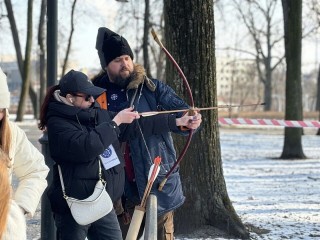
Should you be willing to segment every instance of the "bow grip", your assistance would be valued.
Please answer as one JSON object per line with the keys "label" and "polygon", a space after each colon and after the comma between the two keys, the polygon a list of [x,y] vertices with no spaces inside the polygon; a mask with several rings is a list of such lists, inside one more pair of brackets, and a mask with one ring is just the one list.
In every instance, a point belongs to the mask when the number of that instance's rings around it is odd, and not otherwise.
{"label": "bow grip", "polygon": [[196,112],[194,107],[191,107],[188,111],[188,115],[191,116],[197,115],[196,114]]}

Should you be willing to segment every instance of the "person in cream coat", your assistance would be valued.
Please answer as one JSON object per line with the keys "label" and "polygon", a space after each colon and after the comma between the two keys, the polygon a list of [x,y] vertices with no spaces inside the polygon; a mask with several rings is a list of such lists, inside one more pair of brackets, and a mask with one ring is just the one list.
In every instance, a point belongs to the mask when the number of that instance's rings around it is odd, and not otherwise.
{"label": "person in cream coat", "polygon": [[[24,131],[13,122],[9,120],[10,93],[8,87],[7,78],[0,67],[0,146],[2,151],[8,156],[6,164],[7,164],[10,182],[12,182],[13,173],[17,178],[18,182],[17,186],[12,193],[12,197],[8,215],[6,230],[2,239],[4,240],[8,239],[12,240],[17,239],[25,239],[26,232],[25,229],[25,218],[23,215],[33,216],[39,203],[41,197],[47,185],[46,178],[49,170],[45,163],[43,155],[38,150],[28,139]],[[24,223],[21,229],[21,224],[19,224],[21,218]]]}
{"label": "person in cream coat", "polygon": [[26,223],[25,218],[20,208],[15,201],[11,198],[12,188],[10,182],[9,174],[8,169],[8,164],[10,161],[8,156],[0,148],[0,239],[5,239],[22,240],[26,239]]}

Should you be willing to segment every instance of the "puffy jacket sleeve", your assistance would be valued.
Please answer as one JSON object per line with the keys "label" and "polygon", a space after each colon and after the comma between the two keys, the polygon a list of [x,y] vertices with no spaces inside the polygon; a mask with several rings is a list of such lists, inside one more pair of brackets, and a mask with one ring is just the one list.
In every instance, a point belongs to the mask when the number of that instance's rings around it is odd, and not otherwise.
{"label": "puffy jacket sleeve", "polygon": [[12,142],[12,151],[10,155],[13,161],[13,171],[19,182],[16,190],[14,196],[16,203],[26,211],[33,216],[39,203],[41,197],[47,185],[47,181],[46,178],[49,170],[45,163],[43,155],[39,152],[37,148],[27,139],[25,132],[16,125],[11,122]]}
{"label": "puffy jacket sleeve", "polygon": [[119,129],[111,124],[111,120],[108,122],[103,122],[90,130],[86,129],[86,127],[82,124],[83,131],[79,128],[79,124],[68,121],[59,117],[51,117],[49,120],[47,125],[49,142],[51,157],[59,164],[68,162],[71,163],[71,162],[80,164],[86,162],[94,161],[108,146],[118,140]]}
{"label": "puffy jacket sleeve", "polygon": [[[121,134],[120,135],[120,141],[123,141],[132,139],[137,137],[141,137],[141,134],[143,134],[145,138],[155,134],[156,135],[172,131],[172,132],[179,131],[179,129],[176,125],[176,115],[174,114],[158,114],[160,115],[156,115],[148,117],[142,117],[138,120],[134,122],[130,124],[121,124],[120,127]],[[139,122],[139,126],[137,122],[137,121]],[[140,125],[140,130],[139,128]],[[141,128],[141,133],[140,131]]]}
{"label": "puffy jacket sleeve", "polygon": [[10,207],[7,220],[6,231],[5,230],[3,237],[2,235],[2,240],[12,240],[27,239],[26,232],[26,220],[20,208],[14,200],[11,200]]}
{"label": "puffy jacket sleeve", "polygon": [[[171,110],[182,109],[186,109],[186,111],[190,108],[188,104],[181,98],[179,97],[171,87],[158,80],[153,79],[154,84],[155,82],[156,88],[156,98],[158,110]],[[182,130],[181,128],[175,128],[177,129],[171,131],[182,135],[186,135],[190,132],[188,131]],[[180,113],[176,113],[177,117],[181,117],[183,114],[182,112]]]}

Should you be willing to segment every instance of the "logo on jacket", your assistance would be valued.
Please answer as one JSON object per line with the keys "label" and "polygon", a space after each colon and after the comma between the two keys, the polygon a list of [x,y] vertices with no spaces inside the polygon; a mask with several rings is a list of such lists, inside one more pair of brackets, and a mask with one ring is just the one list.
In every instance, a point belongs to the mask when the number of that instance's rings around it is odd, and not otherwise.
{"label": "logo on jacket", "polygon": [[109,147],[106,149],[105,150],[102,154],[102,157],[107,158],[108,158],[112,155],[112,151],[110,147]]}
{"label": "logo on jacket", "polygon": [[110,98],[113,100],[117,100],[118,99],[118,95],[116,94],[112,94]]}

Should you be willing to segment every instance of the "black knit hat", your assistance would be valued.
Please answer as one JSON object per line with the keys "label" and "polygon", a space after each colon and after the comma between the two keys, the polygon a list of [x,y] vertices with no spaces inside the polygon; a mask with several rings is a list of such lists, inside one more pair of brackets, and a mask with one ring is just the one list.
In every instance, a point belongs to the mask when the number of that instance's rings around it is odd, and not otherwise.
{"label": "black knit hat", "polygon": [[84,73],[78,71],[72,70],[71,70],[61,78],[59,82],[60,90],[60,95],[62,96],[66,96],[66,94],[78,93],[82,93],[93,96],[95,98],[96,98],[102,94],[106,90],[104,89],[93,85],[93,84]]}
{"label": "black knit hat", "polygon": [[126,39],[123,37],[114,32],[109,29],[104,27],[99,27],[96,42],[96,48],[98,51],[99,58],[100,60],[101,66],[103,69],[114,59],[122,55],[129,55],[133,61],[134,56],[132,51]]}

